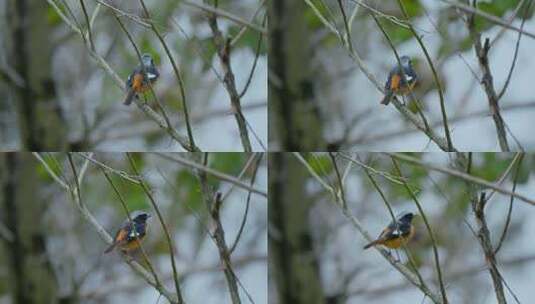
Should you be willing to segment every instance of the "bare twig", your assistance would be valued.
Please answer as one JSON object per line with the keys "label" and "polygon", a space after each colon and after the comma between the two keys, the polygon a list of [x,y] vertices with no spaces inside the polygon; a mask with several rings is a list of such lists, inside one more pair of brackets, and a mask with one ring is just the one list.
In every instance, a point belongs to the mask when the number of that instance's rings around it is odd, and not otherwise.
{"label": "bare twig", "polygon": [[[522,32],[519,32],[515,47],[515,49],[512,63],[505,83],[497,97],[498,102],[501,98],[502,98],[506,91],[509,85],[516,64],[520,42],[522,36]],[[525,9],[524,15],[521,22],[520,30],[523,30],[525,21],[529,18],[528,17],[529,10],[533,1],[531,0],[528,4]],[[512,17],[511,21],[511,23],[513,19]],[[522,0],[523,3],[524,0]]]}
{"label": "bare twig", "polygon": [[234,112],[239,131],[242,144],[245,152],[251,152],[252,149],[245,120],[246,120],[241,109],[241,99],[236,87],[234,75],[231,64],[231,50],[230,39],[225,39],[225,38],[219,28],[217,20],[217,15],[213,13],[208,13],[209,23],[213,36],[212,40],[215,46],[225,75],[224,78],[224,82],[225,88],[229,96]]}
{"label": "bare twig", "polygon": [[217,192],[216,195],[215,200],[212,206],[210,213],[214,222],[216,226],[214,233],[214,236],[221,260],[224,265],[224,271],[233,304],[240,304],[241,300],[239,296],[237,284],[236,280],[230,259],[230,253],[228,247],[226,243],[225,238],[223,227],[220,218],[220,209],[222,204],[221,197],[221,193]]}
{"label": "bare twig", "polygon": [[344,187],[343,180],[334,155],[332,152],[328,152],[331,159],[331,161],[335,170],[337,180],[338,184],[338,191],[335,191],[338,200],[339,199],[342,203],[342,208],[346,209],[347,208],[347,204],[346,200]]}
{"label": "bare twig", "polygon": [[[404,182],[404,186],[409,194],[412,198],[416,205],[423,220],[425,224],[432,243],[432,246],[434,255],[435,263],[439,285],[441,292],[443,303],[449,303],[446,293],[442,275],[442,271],[440,265],[440,261],[438,252],[436,238],[435,240],[434,234],[421,205],[418,200],[416,196],[405,180],[402,178]],[[390,157],[399,176],[403,177],[401,170],[397,162],[394,157]]]}
{"label": "bare twig", "polygon": [[[502,233],[496,246],[494,251],[494,255],[498,254],[498,253],[501,248],[506,236],[509,227],[512,214],[514,198],[514,196],[511,196],[505,224]],[[515,192],[517,184],[519,174],[521,169],[521,164],[524,156],[523,152],[521,155],[520,153],[520,158],[517,163],[515,174],[513,179],[513,183],[512,192]]]}
{"label": "bare twig", "polygon": [[[152,205],[157,215],[163,230],[164,231],[169,249],[170,258],[172,267],[175,287],[178,298],[178,303],[180,304],[184,303],[180,287],[179,279],[175,260],[174,245],[168,229],[160,210],[149,188],[143,180],[144,179],[140,179],[140,185],[145,193],[149,198]],[[132,169],[136,175],[140,176],[140,173],[130,153],[126,153],[127,156],[130,163]]]}
{"label": "bare twig", "polygon": [[[236,248],[244,229],[247,220],[249,207],[250,207],[250,202],[252,195],[251,191],[249,191],[247,195],[246,203],[246,207],[244,213],[243,219],[239,229],[236,237],[233,243],[230,247],[229,251],[229,255],[233,255],[232,254]],[[250,186],[253,186],[254,182],[255,182],[258,170],[260,166],[260,163],[262,159],[264,154],[259,154],[259,155],[256,159],[250,183]]]}
{"label": "bare twig", "polygon": [[448,122],[444,101],[443,90],[438,74],[435,68],[431,58],[427,50],[420,37],[412,25],[409,21],[409,16],[402,1],[398,0],[398,3],[404,15],[407,20],[406,21],[411,31],[421,47],[424,53],[432,72],[437,88],[439,94],[441,110],[444,127],[445,135],[448,146],[448,150],[446,151],[453,152],[453,147]]}
{"label": "bare twig", "polygon": [[505,123],[501,115],[498,101],[499,99],[494,88],[493,77],[490,68],[488,55],[490,48],[490,39],[486,38],[483,46],[481,42],[481,33],[476,32],[475,23],[475,15],[473,12],[468,18],[467,25],[474,44],[474,50],[479,62],[480,67],[483,71],[482,84],[485,90],[493,119],[496,127],[499,143],[502,151],[510,151],[509,145],[508,145],[505,127]]}
{"label": "bare twig", "polygon": [[450,0],[441,0],[441,1],[449,4],[468,13],[475,14],[485,19],[501,26],[505,28],[519,32],[534,39],[535,39],[535,33],[528,32],[510,24],[495,16],[482,11],[472,7],[463,3],[458,2]]}
{"label": "bare twig", "polygon": [[498,192],[506,195],[513,196],[531,205],[535,205],[535,200],[531,199],[524,195],[503,188],[498,186],[495,182],[490,182],[486,180],[452,169],[439,166],[429,163],[420,160],[408,155],[397,153],[385,153],[405,162],[413,163],[432,170],[460,178],[469,182],[474,183],[487,188],[496,190]]}
{"label": "bare twig", "polygon": [[267,197],[267,192],[253,187],[252,187],[236,178],[208,167],[197,163],[190,160],[185,159],[177,154],[170,155],[162,153],[154,153],[163,158],[168,160],[191,168],[196,170],[200,170],[205,172],[221,180],[234,184],[238,187],[247,190],[265,197]]}
{"label": "bare twig", "polygon": [[261,33],[263,35],[267,35],[267,29],[261,26],[257,25],[242,18],[229,13],[223,10],[202,4],[187,0],[180,1],[185,5],[192,6],[207,12],[211,14],[225,18],[239,24],[247,27]]}
{"label": "bare twig", "polygon": [[[117,187],[116,187],[107,171],[101,167],[101,171],[105,177],[108,182],[111,186],[119,199],[128,220],[132,228],[135,232],[134,222],[131,217],[131,213],[127,205],[126,201],[121,194]],[[139,244],[140,249],[143,257],[149,269],[153,276],[156,283],[161,285],[161,282],[158,277],[140,240],[137,234],[135,236],[136,240]]]}
{"label": "bare twig", "polygon": [[[156,27],[144,2],[144,0],[139,0],[147,17],[153,31],[156,35],[160,41],[171,63],[174,72],[177,78],[179,86],[179,92],[181,96],[181,105],[183,110],[189,142],[189,144],[192,148],[196,147],[193,136],[191,126],[189,120],[189,114],[188,107],[186,99],[185,87],[183,79],[180,71],[178,66],[175,62],[174,58],[167,44],[160,33]],[[194,150],[199,150],[197,149],[191,149]]]}
{"label": "bare twig", "polygon": [[489,270],[493,283],[498,303],[505,304],[506,300],[500,273],[497,267],[496,260],[490,237],[490,232],[487,225],[484,212],[484,208],[487,201],[484,192],[482,192],[480,198],[478,199],[476,190],[474,191],[472,201],[472,207],[479,230],[477,235],[481,246],[485,254],[485,260],[489,266]]}

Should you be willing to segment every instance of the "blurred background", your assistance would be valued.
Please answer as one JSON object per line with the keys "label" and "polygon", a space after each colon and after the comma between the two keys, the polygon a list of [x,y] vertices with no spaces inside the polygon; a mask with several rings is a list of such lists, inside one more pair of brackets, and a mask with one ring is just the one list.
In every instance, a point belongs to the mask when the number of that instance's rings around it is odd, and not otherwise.
{"label": "blurred background", "polygon": [[[341,204],[327,188],[339,192],[337,173],[329,154],[323,153],[288,154],[270,155],[269,200],[269,303],[345,303],[349,304],[366,303],[434,303],[406,279],[375,249],[362,250],[367,242],[348,216],[342,210]],[[483,251],[476,235],[479,230],[471,205],[471,190],[475,189],[486,192],[488,198],[492,191],[450,175],[441,173],[422,166],[398,160],[403,175],[420,202],[434,233],[447,295],[450,303],[498,303]],[[403,184],[389,156],[384,154],[364,153],[334,153],[334,157],[343,182],[348,211],[372,237],[376,238],[392,219],[380,195],[364,171],[366,167],[396,214],[407,211],[419,214],[418,209]],[[530,302],[535,269],[535,252],[531,236],[535,230],[533,206],[516,198],[512,203],[509,196],[495,193],[486,205],[485,214],[493,248],[501,247],[496,255],[497,264],[507,288],[504,286],[507,302],[516,302],[513,295],[522,303]],[[471,175],[490,181],[498,181],[504,176],[501,187],[511,191],[516,180],[516,191],[530,199],[535,200],[535,154],[526,154],[520,163],[519,154],[474,153],[472,157]],[[407,246],[422,277],[432,291],[439,294],[432,244],[421,216],[413,220],[417,233]],[[459,155],[444,153],[424,153],[420,154],[403,154],[442,168],[459,169]],[[408,265],[405,253],[402,249],[398,251],[402,263]],[[509,208],[512,216],[507,224]]]}
{"label": "blurred background", "polygon": [[[117,80],[125,81],[139,62],[136,52],[115,16],[119,18],[141,52],[152,54],[161,76],[153,88],[173,127],[182,135],[186,136],[184,109],[176,75],[162,44],[151,27],[139,1],[36,1],[22,0],[18,1],[0,1],[1,30],[0,37],[0,150],[81,151],[184,151],[181,147],[161,128],[135,105],[125,106],[121,104],[126,95]],[[214,4],[190,1],[144,0],[156,29],[165,41],[182,75],[192,132],[196,144],[202,151],[243,151],[240,135],[229,96],[223,82],[225,76],[209,24],[209,11]],[[267,83],[265,33],[261,34],[265,15],[264,1],[246,0],[242,1],[217,1],[217,22],[224,42],[231,38],[230,55],[237,93],[241,95],[242,112],[248,124],[249,138],[253,151],[262,151],[267,139]],[[147,104],[156,112],[162,114],[150,93]],[[91,35],[87,35],[87,19],[91,25]],[[84,37],[76,32],[82,30]]]}
{"label": "blurred background", "polygon": [[[71,167],[65,154],[2,153],[0,157],[0,303],[169,303],[166,299],[125,263],[118,252],[103,253],[108,246],[98,234],[95,227],[79,209],[73,196],[51,177],[50,170],[62,181],[70,186],[75,186]],[[208,233],[213,234],[216,226],[204,199],[212,199],[200,182],[194,169],[171,160],[175,157],[197,163],[197,157],[186,153],[170,154],[131,154],[136,166],[149,187],[167,226],[174,246],[174,252],[184,303],[232,303],[217,246]],[[168,244],[155,211],[142,188],[129,180],[136,177],[125,153],[98,153],[94,154],[71,154],[72,159],[78,173],[85,172],[80,185],[82,203],[100,226],[113,236],[126,217],[125,212],[116,193],[101,171],[104,166],[130,210],[146,210],[152,214],[143,247],[163,285],[171,292],[175,292]],[[209,190],[222,192],[223,198],[220,217],[228,248],[234,247],[230,257],[238,282],[238,292],[244,304],[250,296],[254,303],[267,303],[267,198],[247,190],[208,174],[207,183]],[[208,154],[207,166],[216,172],[233,176],[245,184],[257,189],[265,192],[267,184],[266,158],[261,154],[229,153]],[[132,253],[133,257],[143,265],[143,257],[138,253]]]}
{"label": "blurred background", "polygon": [[[372,17],[373,13],[400,55],[409,55],[420,78],[414,93],[429,124],[437,135],[444,136],[439,94],[431,69],[420,46],[408,27],[398,1],[325,0],[291,1],[274,0],[270,8],[270,37],[277,37],[270,40],[270,146],[288,151],[356,151],[436,151],[441,149],[403,116],[393,105],[385,106],[380,104],[383,94],[359,67],[355,54],[362,60],[362,64],[382,88],[386,82],[388,73],[397,63],[392,47]],[[410,21],[429,53],[443,87],[445,108],[453,144],[459,151],[501,151],[487,96],[481,82],[483,74],[474,50],[474,41],[466,22],[470,14],[458,7],[472,1],[440,0],[402,0]],[[535,111],[535,103],[531,88],[532,72],[535,68],[535,59],[532,51],[535,47],[533,14],[535,6],[529,4],[533,1],[505,0],[477,1],[479,11],[517,29],[522,27],[529,35],[522,35],[509,84],[499,102],[511,151],[535,148],[535,140],[531,133]],[[508,30],[480,15],[475,15],[474,32],[481,33],[481,43],[488,37],[491,44],[488,59],[495,91],[499,94],[506,83],[515,55],[519,33],[514,30]],[[342,7],[349,25],[353,56],[348,45],[341,42],[346,33]],[[416,104],[408,101],[407,109],[416,114]]]}

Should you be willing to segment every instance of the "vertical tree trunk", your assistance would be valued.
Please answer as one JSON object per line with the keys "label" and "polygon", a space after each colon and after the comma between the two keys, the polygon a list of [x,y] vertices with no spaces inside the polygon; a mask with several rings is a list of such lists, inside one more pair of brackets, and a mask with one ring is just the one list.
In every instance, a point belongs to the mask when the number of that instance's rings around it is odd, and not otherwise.
{"label": "vertical tree trunk", "polygon": [[314,85],[309,64],[311,57],[309,37],[307,27],[307,21],[305,17],[306,6],[304,1],[271,0],[269,10],[269,32],[270,36],[269,57],[268,61],[270,74],[269,87],[269,112],[270,116],[269,127],[270,142],[274,142],[281,146],[275,148],[285,151],[321,151],[326,149],[322,133],[321,123],[317,106],[314,102]]}
{"label": "vertical tree trunk", "polygon": [[47,14],[48,7],[46,1],[24,0],[9,0],[7,8],[7,22],[10,33],[10,40],[8,44],[9,52],[9,60],[13,65],[14,70],[19,74],[24,82],[24,87],[14,87],[18,116],[18,120],[22,149],[34,151],[49,151],[66,150],[66,139],[67,129],[61,113],[61,109],[56,94],[54,81],[52,77],[51,62],[51,30],[48,25]]}
{"label": "vertical tree trunk", "polygon": [[2,198],[1,212],[2,220],[13,235],[13,240],[3,246],[7,257],[9,273],[9,289],[12,295],[13,303],[20,304],[43,304],[56,303],[58,286],[45,247],[46,229],[43,229],[41,220],[45,211],[44,201],[40,198],[37,185],[36,162],[29,153],[2,153],[0,157],[0,169],[2,184]]}
{"label": "vertical tree trunk", "polygon": [[313,252],[312,239],[307,220],[311,203],[305,192],[305,183],[307,179],[307,173],[290,153],[269,153],[269,209],[268,213],[270,230],[269,239],[269,273],[270,281],[276,283],[276,287],[269,290],[277,290],[276,296],[279,304],[314,304],[325,303],[318,266],[318,262]]}

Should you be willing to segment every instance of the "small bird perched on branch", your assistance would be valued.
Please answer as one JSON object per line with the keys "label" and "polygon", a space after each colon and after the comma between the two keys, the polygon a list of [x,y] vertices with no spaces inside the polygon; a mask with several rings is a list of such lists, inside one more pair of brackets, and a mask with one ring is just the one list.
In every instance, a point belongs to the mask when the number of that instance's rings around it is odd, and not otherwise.
{"label": "small bird perched on branch", "polygon": [[389,73],[387,81],[385,85],[385,96],[381,102],[381,104],[388,105],[394,95],[408,95],[413,89],[416,83],[417,79],[417,75],[412,66],[411,59],[407,56],[402,56],[400,59],[400,64],[396,63],[395,67]]}
{"label": "small bird perched on branch", "polygon": [[143,211],[138,210],[131,213],[130,218],[133,220],[131,221],[127,218],[121,225],[119,229],[115,235],[113,242],[105,251],[105,253],[109,253],[116,247],[120,248],[123,252],[127,252],[138,248],[146,235],[147,229],[147,220],[152,216],[148,213]]}
{"label": "small bird perched on branch", "polygon": [[371,242],[364,246],[364,249],[367,249],[373,246],[382,245],[392,249],[396,249],[407,243],[413,236],[415,232],[414,227],[412,224],[412,220],[414,216],[414,214],[410,212],[403,212],[398,216],[396,220],[391,222],[381,233],[377,239]]}
{"label": "small bird perched on branch", "polygon": [[124,101],[124,105],[129,105],[137,94],[146,92],[150,87],[150,85],[156,81],[159,77],[159,73],[154,64],[154,61],[150,54],[143,54],[141,60],[143,65],[139,64],[129,76],[127,80],[127,95]]}

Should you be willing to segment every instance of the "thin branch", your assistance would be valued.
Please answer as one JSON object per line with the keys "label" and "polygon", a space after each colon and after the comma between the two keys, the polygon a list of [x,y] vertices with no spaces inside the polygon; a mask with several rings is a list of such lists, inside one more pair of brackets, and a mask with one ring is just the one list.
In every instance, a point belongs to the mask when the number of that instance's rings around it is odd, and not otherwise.
{"label": "thin branch", "polygon": [[[247,195],[246,203],[246,207],[244,212],[243,219],[241,223],[236,237],[233,243],[230,247],[229,251],[229,255],[232,255],[237,246],[243,232],[247,220],[251,197],[252,197],[252,193],[250,190]],[[251,180],[250,182],[250,186],[253,186],[256,179],[257,173],[264,154],[259,154],[259,157],[256,158],[256,160],[252,174]]]}
{"label": "thin branch", "polygon": [[[506,91],[509,85],[516,64],[520,42],[522,35],[521,31],[520,33],[519,31],[515,47],[515,49],[512,63],[505,83],[497,97],[498,102],[501,98],[502,98]],[[533,1],[531,0],[530,0],[525,10],[524,15],[521,22],[520,30],[523,30],[525,21],[529,18],[528,17],[529,10]],[[511,21],[511,23],[513,19],[512,17]]]}
{"label": "thin branch", "polygon": [[345,193],[342,176],[341,176],[334,154],[331,152],[328,153],[331,159],[331,161],[335,170],[336,175],[338,184],[339,191],[335,191],[338,196],[338,192],[340,194],[338,199],[341,200],[342,204],[342,208],[347,209],[347,204],[346,200]]}
{"label": "thin branch", "polygon": [[223,10],[202,4],[187,0],[180,1],[182,4],[197,8],[212,14],[225,18],[241,25],[246,26],[249,28],[261,33],[263,35],[267,35],[267,29],[263,27],[250,22],[240,17],[231,14]]}
{"label": "thin branch", "polygon": [[91,50],[95,51],[95,47],[93,38],[92,34],[91,25],[87,11],[83,0],[80,0],[80,5],[81,5],[85,20],[86,20],[87,28],[88,38],[91,48]]}
{"label": "thin branch", "polygon": [[[361,144],[372,143],[379,141],[395,138],[399,139],[400,136],[410,134],[420,130],[412,126],[407,128],[397,128],[389,132],[375,135],[366,133],[365,135],[369,135],[371,136],[358,138],[348,140],[348,142],[344,144],[348,146]],[[487,108],[486,110],[481,110],[470,113],[462,114],[455,117],[450,118],[448,122],[453,123],[459,122],[473,118],[480,118],[487,117],[489,112]],[[535,108],[535,102],[530,102],[526,103],[519,103],[506,105],[501,108],[502,113],[506,111],[515,111],[527,109]],[[430,128],[438,128],[443,125],[442,121],[436,121],[430,123]]]}
{"label": "thin branch", "polygon": [[217,192],[215,198],[215,200],[210,211],[213,220],[216,226],[214,233],[214,236],[221,260],[224,265],[224,273],[228,284],[232,302],[234,304],[241,304],[241,300],[239,296],[236,278],[232,269],[232,264],[230,258],[230,253],[227,245],[225,240],[225,236],[223,228],[220,217],[220,209],[222,204],[221,197],[221,193]]}
{"label": "thin branch", "polygon": [[[498,253],[501,248],[504,241],[510,224],[512,213],[513,208],[514,196],[510,196],[510,201],[508,210],[505,224],[503,230],[496,247],[494,251],[494,255],[498,254]],[[521,164],[524,157],[524,154],[522,153],[518,162],[517,163],[515,174],[513,179],[513,183],[512,192],[515,192],[518,180],[519,175],[521,168]]]}
{"label": "thin branch", "polygon": [[531,205],[535,205],[535,200],[531,199],[524,195],[503,188],[498,186],[495,182],[490,182],[486,180],[452,169],[439,166],[429,163],[420,160],[408,155],[397,153],[386,153],[387,155],[392,156],[402,161],[411,163],[416,164],[429,169],[456,177],[460,178],[467,181],[487,188],[496,190],[498,192],[509,196],[513,196]]}
{"label": "thin branch", "polygon": [[92,157],[91,152],[88,156],[83,153],[76,153],[76,155],[78,155],[97,166],[104,170],[108,171],[117,175],[124,179],[125,179],[135,184],[139,184],[139,177],[135,176],[133,176],[130,174],[124,171],[112,168],[109,166],[103,163],[98,161]]}
{"label": "thin branch", "polygon": [[175,62],[170,50],[162,36],[156,27],[144,2],[144,0],[139,0],[148,19],[152,29],[160,41],[171,63],[174,72],[177,78],[179,86],[179,92],[181,96],[181,105],[183,110],[189,142],[189,144],[192,148],[192,150],[199,150],[194,148],[196,147],[192,133],[192,129],[190,124],[188,107],[186,99],[185,87],[183,79],[180,71],[178,66]]}
{"label": "thin branch", "polygon": [[[175,260],[174,247],[173,242],[166,224],[159,208],[149,188],[143,180],[144,179],[140,179],[140,185],[145,193],[148,197],[157,215],[163,230],[165,234],[168,246],[173,273],[174,282],[179,304],[183,304],[184,302],[181,291],[180,286],[178,274]],[[140,173],[130,153],[126,153],[128,159],[130,163],[132,169],[137,176],[140,176]]]}
{"label": "thin branch", "polygon": [[234,184],[238,187],[252,192],[258,194],[267,198],[267,192],[253,187],[252,187],[236,178],[208,167],[189,160],[183,158],[176,153],[170,155],[158,152],[154,154],[168,160],[191,168],[196,170],[200,170],[205,172],[221,180]]}
{"label": "thin branch", "polygon": [[337,198],[336,193],[334,189],[324,181],[303,157],[299,152],[293,152],[292,154],[305,166],[311,175],[313,177],[329,192],[333,195],[336,200]]}
{"label": "thin branch", "polygon": [[483,46],[481,42],[481,33],[476,31],[475,22],[475,14],[473,13],[468,16],[467,26],[471,37],[474,42],[474,50],[479,62],[480,67],[483,73],[482,80],[482,85],[486,94],[491,112],[496,128],[499,143],[502,151],[510,151],[509,145],[508,145],[505,127],[505,123],[501,115],[497,95],[494,86],[492,73],[490,69],[488,55],[490,48],[490,39],[486,38]]}
{"label": "thin branch", "polygon": [[505,28],[519,32],[525,35],[535,39],[535,34],[530,32],[524,31],[517,27],[512,25],[505,21],[495,16],[482,11],[472,7],[463,3],[458,2],[450,0],[441,0],[441,1],[451,5],[468,13],[475,14],[491,22],[501,26]]}
{"label": "thin branch", "polygon": [[[402,179],[404,182],[404,186],[416,205],[423,220],[425,224],[430,238],[432,243],[433,250],[439,285],[441,291],[442,299],[445,304],[449,302],[447,297],[443,280],[441,267],[440,266],[440,261],[437,246],[437,242],[434,235],[433,231],[430,225],[423,209],[416,196],[412,190],[404,179]],[[403,177],[403,175],[399,166],[399,165],[394,157],[390,157],[399,176]]]}
{"label": "thin branch", "polygon": [[[123,197],[118,189],[113,182],[113,181],[108,173],[105,169],[101,167],[101,171],[119,199],[127,218],[129,223],[130,223],[133,231],[135,231],[134,222],[131,217],[131,213],[127,205],[126,201]],[[156,283],[161,285],[161,282],[158,277],[151,263],[142,243],[141,242],[137,234],[135,236],[136,240],[139,244],[140,249],[143,257],[149,269],[153,276]]]}
{"label": "thin branch", "polygon": [[217,20],[217,15],[213,13],[208,14],[209,25],[213,35],[212,39],[214,44],[224,72],[224,85],[230,99],[238,127],[243,148],[245,152],[251,152],[252,149],[245,120],[246,120],[241,109],[241,99],[236,87],[235,79],[231,64],[231,50],[230,39],[225,39],[225,38],[219,28]]}
{"label": "thin branch", "polygon": [[497,267],[496,260],[490,237],[490,232],[487,225],[484,210],[485,205],[487,201],[483,191],[478,199],[476,191],[473,191],[472,203],[472,207],[479,230],[477,235],[485,255],[485,260],[489,267],[488,269],[492,279],[497,300],[499,304],[506,304],[506,300],[500,273]]}
{"label": "thin branch", "polygon": [[444,127],[445,135],[448,146],[448,152],[453,152],[453,146],[451,138],[445,106],[444,98],[443,93],[443,89],[437,72],[435,68],[431,58],[422,40],[414,28],[409,20],[409,16],[404,5],[401,0],[398,0],[398,3],[404,15],[407,20],[406,21],[411,31],[418,42],[424,53],[432,72],[437,88],[439,94],[441,110]]}

